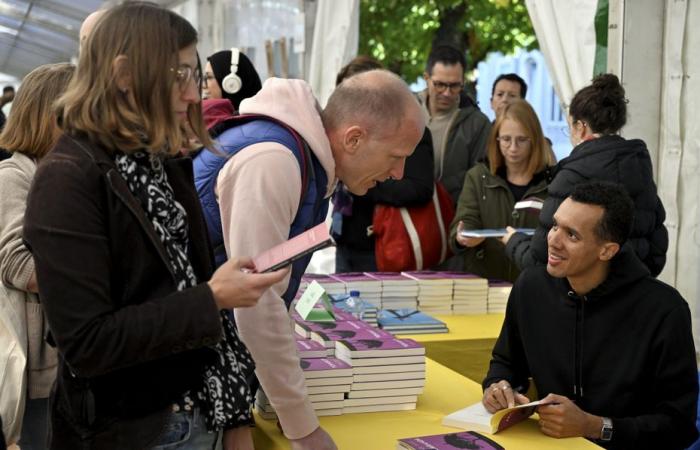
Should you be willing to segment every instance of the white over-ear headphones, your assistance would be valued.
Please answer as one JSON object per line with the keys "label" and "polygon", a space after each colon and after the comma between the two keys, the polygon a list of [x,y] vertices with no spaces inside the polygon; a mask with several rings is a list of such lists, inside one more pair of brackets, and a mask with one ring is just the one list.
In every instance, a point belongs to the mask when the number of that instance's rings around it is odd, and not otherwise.
{"label": "white over-ear headphones", "polygon": [[235,48],[231,48],[231,59],[230,72],[222,81],[222,87],[223,91],[229,94],[234,94],[240,91],[242,87],[242,81],[237,74],[240,50],[234,47]]}

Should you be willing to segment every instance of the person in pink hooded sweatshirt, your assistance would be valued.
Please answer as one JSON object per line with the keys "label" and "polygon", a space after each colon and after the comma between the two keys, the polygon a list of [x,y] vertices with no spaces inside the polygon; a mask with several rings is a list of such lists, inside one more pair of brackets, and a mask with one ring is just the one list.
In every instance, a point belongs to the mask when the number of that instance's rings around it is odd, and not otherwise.
{"label": "person in pink hooded sweatshirt", "polygon": [[[385,70],[374,70],[351,77],[338,86],[322,111],[308,84],[302,80],[268,79],[259,94],[240,103],[240,114],[262,114],[293,129],[305,142],[310,150],[316,180],[324,183],[314,186],[321,208],[311,226],[323,220],[328,203],[337,181],[341,180],[350,192],[361,196],[382,180],[402,178],[405,160],[414,150],[421,138],[425,125],[419,105],[405,83],[397,76]],[[215,192],[226,254],[229,259],[240,255],[256,255],[289,239],[298,211],[303,207],[304,191],[299,160],[291,150],[280,143],[263,141],[254,143],[239,150],[223,164],[216,177]],[[293,450],[329,450],[337,449],[332,439],[320,426],[307,394],[288,314],[288,301],[295,293],[298,282],[294,271],[268,290],[255,307],[234,310],[238,329],[255,362],[257,377],[276,411],[282,428]]]}

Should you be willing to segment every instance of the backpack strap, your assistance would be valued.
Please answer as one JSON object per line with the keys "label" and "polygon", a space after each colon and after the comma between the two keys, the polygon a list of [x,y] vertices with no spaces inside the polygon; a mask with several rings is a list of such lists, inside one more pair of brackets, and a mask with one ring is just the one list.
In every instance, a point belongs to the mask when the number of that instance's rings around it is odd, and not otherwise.
{"label": "backpack strap", "polygon": [[[310,179],[315,176],[310,147],[298,132],[285,123],[274,118],[260,114],[242,114],[230,118],[218,123],[210,129],[211,138],[216,138],[228,129],[239,126],[258,120],[262,120],[274,123],[282,127],[290,133],[294,139],[300,156],[300,167],[302,179],[302,186],[300,194],[300,202],[300,208],[308,192]],[[319,209],[323,195],[318,195],[314,207],[314,214]],[[214,249],[215,255],[225,251],[225,247],[223,242]]]}

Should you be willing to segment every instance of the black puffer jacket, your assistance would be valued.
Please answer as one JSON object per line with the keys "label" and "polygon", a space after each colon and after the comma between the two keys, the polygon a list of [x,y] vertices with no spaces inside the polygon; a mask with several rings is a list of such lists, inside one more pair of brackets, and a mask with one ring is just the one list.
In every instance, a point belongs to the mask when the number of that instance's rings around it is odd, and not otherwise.
{"label": "black puffer jacket", "polygon": [[538,264],[545,264],[547,259],[547,234],[552,225],[553,215],[563,201],[572,191],[577,184],[591,180],[601,180],[622,184],[633,199],[635,207],[635,215],[633,227],[628,243],[654,276],[661,272],[665,264],[668,245],[668,233],[663,224],[665,217],[665,210],[656,192],[650,156],[644,142],[638,139],[628,140],[616,135],[610,135],[583,142],[575,147],[570,156],[560,161],[555,170],[554,178],[548,189],[548,197],[544,204],[539,218],[540,224],[532,238],[519,233],[514,234],[506,247],[507,256],[522,269]]}

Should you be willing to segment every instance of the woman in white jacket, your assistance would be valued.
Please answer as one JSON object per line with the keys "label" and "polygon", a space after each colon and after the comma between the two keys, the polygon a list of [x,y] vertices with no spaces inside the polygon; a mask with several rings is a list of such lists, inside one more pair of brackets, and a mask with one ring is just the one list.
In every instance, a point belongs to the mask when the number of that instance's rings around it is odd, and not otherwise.
{"label": "woman in white jacket", "polygon": [[[40,304],[33,257],[23,242],[23,227],[27,195],[39,160],[51,150],[60,134],[52,106],[55,99],[62,94],[74,72],[73,64],[62,63],[39,66],[25,77],[14,101],[12,112],[0,136],[0,147],[12,153],[12,157],[0,163],[0,268],[0,279],[4,287],[1,292],[3,329],[0,335],[0,367],[4,367],[6,384],[0,397],[0,410],[8,443],[15,443],[21,430],[19,442],[23,450],[45,448],[47,424],[48,397],[56,375],[57,361],[55,350],[45,342],[47,327]],[[20,353],[11,354],[11,348]],[[25,361],[25,365],[14,362]]]}

